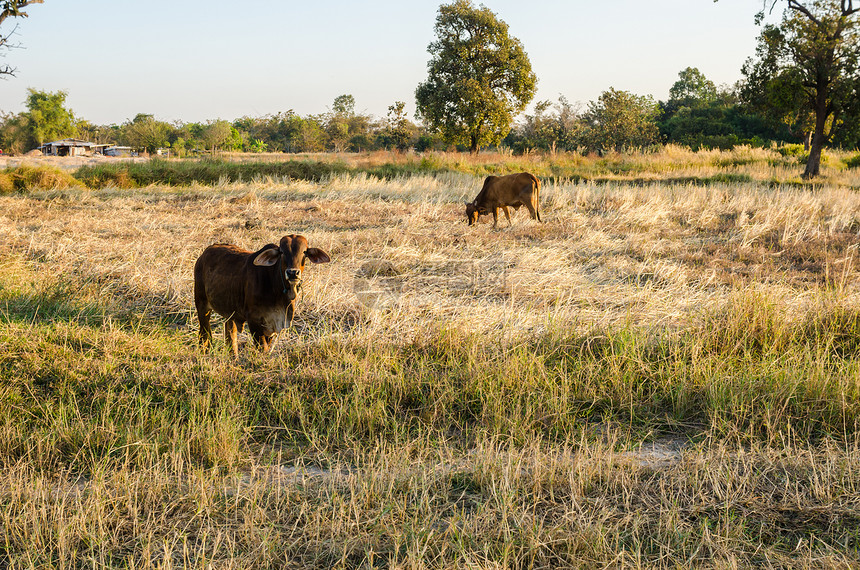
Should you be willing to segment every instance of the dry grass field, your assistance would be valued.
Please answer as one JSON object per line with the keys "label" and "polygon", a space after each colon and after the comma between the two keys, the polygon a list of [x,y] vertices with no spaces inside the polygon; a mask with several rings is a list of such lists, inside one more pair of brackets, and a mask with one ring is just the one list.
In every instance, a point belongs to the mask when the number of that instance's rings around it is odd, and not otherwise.
{"label": "dry grass field", "polygon": [[[37,189],[0,198],[0,568],[279,568],[283,567],[408,568],[702,567],[849,568],[860,564],[860,194],[860,173],[833,166],[816,185],[800,184],[797,166],[766,151],[700,154],[671,150],[657,157],[640,157],[637,172],[578,182],[547,176],[542,191],[542,225],[519,210],[512,224],[466,226],[463,203],[480,190],[481,176],[452,172],[381,179],[351,172],[315,182],[269,178],[178,187]],[[218,334],[212,354],[197,351],[191,268],[205,245],[227,241],[253,250],[295,232],[330,253],[333,263],[309,267],[294,326],[268,356],[255,353],[247,336],[235,362]],[[535,171],[552,172],[552,159],[530,156]],[[385,156],[339,158],[366,165]],[[600,167],[584,158],[567,158],[594,172]]]}

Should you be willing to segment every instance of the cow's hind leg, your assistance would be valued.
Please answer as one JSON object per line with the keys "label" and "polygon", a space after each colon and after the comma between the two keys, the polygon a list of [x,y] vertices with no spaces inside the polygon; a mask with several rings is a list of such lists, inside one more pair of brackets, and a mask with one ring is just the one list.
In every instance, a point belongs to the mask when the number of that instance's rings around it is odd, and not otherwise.
{"label": "cow's hind leg", "polygon": [[521,196],[521,198],[523,203],[529,211],[531,218],[541,222],[539,211],[540,200],[539,197],[539,187],[535,186],[525,188]]}
{"label": "cow's hind leg", "polygon": [[529,211],[531,218],[541,222],[541,221],[537,207],[533,205],[531,201],[525,201],[525,205]]}
{"label": "cow's hind leg", "polygon": [[199,325],[199,343],[204,352],[207,351],[212,341],[211,322],[210,324],[211,309],[204,293],[200,290],[199,286],[195,283],[195,303]]}

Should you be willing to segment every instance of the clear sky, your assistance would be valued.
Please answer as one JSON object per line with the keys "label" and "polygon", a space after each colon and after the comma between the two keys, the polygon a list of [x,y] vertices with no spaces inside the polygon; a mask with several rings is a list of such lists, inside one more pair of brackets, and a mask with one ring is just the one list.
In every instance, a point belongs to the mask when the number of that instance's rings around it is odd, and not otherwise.
{"label": "clear sky", "polygon": [[[16,41],[25,47],[7,53],[4,62],[18,68],[17,76],[0,81],[0,111],[23,112],[27,88],[68,92],[67,105],[77,116],[98,124],[122,123],[140,113],[151,113],[161,120],[192,122],[263,115],[291,109],[302,115],[328,111],[336,95],[353,94],[357,111],[385,117],[388,106],[401,99],[413,114],[415,87],[426,78],[427,46],[433,39],[436,13],[442,0],[146,0],[45,0],[45,4],[28,7],[30,18],[5,21],[3,31],[18,23]],[[484,4],[509,25],[510,33],[522,41],[539,81],[535,101],[564,97],[584,105],[611,87],[664,100],[682,68],[696,67],[718,85],[737,82],[744,59],[753,55],[759,28],[754,25],[754,14],[763,8],[760,0],[501,0],[484,0]]]}

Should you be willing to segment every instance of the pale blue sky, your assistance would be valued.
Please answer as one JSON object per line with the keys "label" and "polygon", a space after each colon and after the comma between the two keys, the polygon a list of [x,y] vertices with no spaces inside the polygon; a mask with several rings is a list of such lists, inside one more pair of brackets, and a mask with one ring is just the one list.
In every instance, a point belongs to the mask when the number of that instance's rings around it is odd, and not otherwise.
{"label": "pale blue sky", "polygon": [[[335,96],[347,93],[355,96],[357,110],[383,118],[392,102],[404,100],[411,115],[415,110],[414,89],[424,78],[439,0],[386,0],[297,2],[289,0],[45,0],[44,4],[29,7],[30,19],[20,19],[17,40],[25,49],[9,51],[4,62],[18,68],[17,77],[0,80],[0,111],[23,111],[27,87],[50,91],[67,90],[69,107],[80,117],[98,124],[121,123],[139,113],[150,113],[163,120],[200,121],[262,115],[292,109],[301,115],[328,111]],[[753,54],[759,29],[754,24],[754,14],[762,8],[762,0],[616,0],[484,0],[484,4],[509,25],[510,33],[522,41],[539,81],[535,101],[563,96],[585,105],[610,87],[664,100],[682,68],[697,67],[716,84],[731,84],[739,79],[742,62]]]}

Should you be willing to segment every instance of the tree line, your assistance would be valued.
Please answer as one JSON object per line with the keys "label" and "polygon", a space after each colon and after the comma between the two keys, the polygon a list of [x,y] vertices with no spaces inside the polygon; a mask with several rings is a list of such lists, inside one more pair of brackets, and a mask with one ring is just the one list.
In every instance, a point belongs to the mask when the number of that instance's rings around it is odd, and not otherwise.
{"label": "tree line", "polygon": [[296,152],[353,151],[388,149],[404,149],[422,144],[420,128],[407,119],[404,102],[394,102],[385,118],[379,118],[355,111],[354,96],[346,94],[335,98],[331,110],[324,113],[301,116],[292,110],[256,117],[243,117],[230,121],[220,119],[203,122],[168,122],[146,113],[141,113],[121,124],[99,125],[77,116],[66,105],[67,91],[48,92],[29,89],[24,111],[17,114],[0,112],[0,148],[12,153],[22,153],[54,140],[75,137],[101,144],[117,144],[153,153],[160,149],[169,149],[175,157],[228,151],[258,153],[269,152]]}
{"label": "tree line", "polygon": [[[328,112],[301,116],[292,110],[256,117],[243,117],[230,121],[219,119],[200,123],[168,122],[143,112],[120,124],[98,125],[77,116],[66,106],[67,93],[30,90],[25,112],[0,114],[0,149],[19,154],[53,140],[72,136],[97,143],[125,145],[152,153],[159,149],[169,149],[174,156],[184,157],[221,152],[354,152],[380,150],[469,150],[469,144],[453,144],[407,117],[404,102],[394,102],[385,118],[355,111],[355,98],[347,93],[335,98]],[[518,153],[568,151],[599,152],[643,149],[665,143],[684,145],[694,149],[713,148],[727,149],[740,144],[763,146],[778,143],[803,143],[805,135],[791,124],[768,116],[743,98],[743,85],[719,88],[696,68],[682,69],[665,102],[611,88],[586,105],[572,103],[565,97],[535,103],[533,112],[524,114],[497,144]],[[847,147],[860,146],[860,129],[844,132],[838,142]]]}
{"label": "tree line", "polygon": [[[802,143],[809,155],[805,176],[817,176],[822,146],[833,143],[850,149],[860,147],[860,42],[853,0],[788,0],[780,24],[763,26],[755,53],[744,64],[738,84],[718,87],[693,66],[680,71],[666,101],[611,88],[586,105],[572,104],[561,94],[557,101],[537,101],[531,114],[523,113],[534,97],[537,81],[522,43],[509,33],[508,25],[485,6],[475,7],[471,0],[457,0],[439,7],[435,28],[436,40],[429,45],[428,78],[415,89],[417,123],[408,118],[403,101],[392,103],[385,118],[356,112],[353,95],[339,95],[327,112],[302,116],[290,110],[260,117],[242,117],[231,122],[219,119],[200,123],[166,122],[144,112],[119,125],[96,125],[74,116],[65,106],[66,92],[49,93],[30,90],[25,113],[0,115],[0,146],[12,152],[21,152],[46,141],[69,136],[136,147],[150,152],[167,147],[177,156],[219,151],[294,152],[455,149],[476,152],[481,148],[505,146],[517,152],[544,151],[604,152],[646,148],[663,143],[683,144],[692,148],[728,148],[740,144]],[[772,10],[781,0],[762,0]],[[33,0],[6,0],[21,5]]]}

